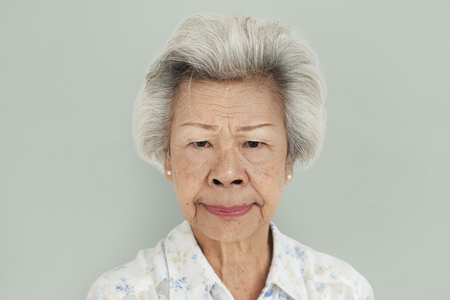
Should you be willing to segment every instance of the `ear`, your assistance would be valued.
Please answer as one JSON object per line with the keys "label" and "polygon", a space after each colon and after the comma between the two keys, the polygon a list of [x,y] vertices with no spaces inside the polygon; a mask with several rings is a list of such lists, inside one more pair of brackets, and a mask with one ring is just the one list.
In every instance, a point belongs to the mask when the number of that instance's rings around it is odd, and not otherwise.
{"label": "ear", "polygon": [[168,152],[168,151],[165,152],[166,158],[164,166],[164,171],[166,178],[170,181],[172,181],[172,174],[170,174],[169,176],[168,171],[172,172],[172,165],[170,155]]}
{"label": "ear", "polygon": [[[285,173],[286,179],[285,177],[286,182],[285,184],[287,185],[291,183],[293,178],[293,166],[291,156],[289,155],[286,160]],[[288,175],[291,175],[289,179],[288,176]]]}

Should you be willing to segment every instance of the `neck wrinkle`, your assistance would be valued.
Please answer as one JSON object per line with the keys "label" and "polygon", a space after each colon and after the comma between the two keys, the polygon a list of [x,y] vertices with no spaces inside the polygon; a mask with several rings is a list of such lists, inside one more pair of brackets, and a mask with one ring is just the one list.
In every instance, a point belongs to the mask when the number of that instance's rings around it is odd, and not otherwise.
{"label": "neck wrinkle", "polygon": [[261,278],[261,274],[265,274],[264,281],[267,277],[271,264],[273,251],[273,239],[269,224],[257,230],[255,234],[244,240],[230,243],[226,243],[211,239],[195,228],[191,228],[204,255],[216,273],[223,282],[225,278],[232,276],[238,276],[242,273],[251,274],[259,274]]}

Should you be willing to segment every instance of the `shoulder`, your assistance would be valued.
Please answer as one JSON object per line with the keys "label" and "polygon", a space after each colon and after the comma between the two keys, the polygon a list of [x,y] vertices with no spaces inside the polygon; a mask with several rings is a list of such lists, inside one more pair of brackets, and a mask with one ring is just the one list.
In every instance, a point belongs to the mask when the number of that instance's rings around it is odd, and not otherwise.
{"label": "shoulder", "polygon": [[289,248],[292,253],[291,258],[295,260],[294,264],[298,267],[298,272],[300,272],[307,289],[315,289],[314,293],[331,295],[336,293],[343,294],[343,299],[356,299],[373,300],[373,294],[372,288],[366,278],[357,271],[349,264],[342,260],[327,254],[315,250],[309,247],[304,245],[297,241],[283,235],[282,240],[285,248]]}
{"label": "shoulder", "polygon": [[138,252],[136,259],[130,262],[102,274],[92,285],[88,293],[86,300],[102,300],[149,299],[155,299],[155,287],[157,283],[158,276],[155,275],[157,269],[162,274],[166,268],[166,262],[163,254],[164,250],[164,243],[162,239],[155,248],[145,249]]}

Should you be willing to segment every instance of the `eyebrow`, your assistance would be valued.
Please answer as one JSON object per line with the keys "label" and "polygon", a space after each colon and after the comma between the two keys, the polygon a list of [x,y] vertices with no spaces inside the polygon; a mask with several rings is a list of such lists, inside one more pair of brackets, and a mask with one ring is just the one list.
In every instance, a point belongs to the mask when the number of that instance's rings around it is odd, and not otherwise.
{"label": "eyebrow", "polygon": [[237,130],[238,132],[241,131],[249,131],[259,128],[269,126],[274,126],[274,125],[269,123],[265,123],[263,124],[259,124],[248,126],[241,127]]}
{"label": "eyebrow", "polygon": [[[213,125],[204,124],[195,122],[188,122],[183,124],[179,127],[188,126],[193,126],[202,128],[208,130],[213,130],[217,129],[217,126]],[[269,126],[274,126],[273,124],[267,123],[262,123],[264,124],[259,124],[248,126],[239,127],[237,131],[240,132],[244,131],[245,132],[253,130],[259,128]]]}

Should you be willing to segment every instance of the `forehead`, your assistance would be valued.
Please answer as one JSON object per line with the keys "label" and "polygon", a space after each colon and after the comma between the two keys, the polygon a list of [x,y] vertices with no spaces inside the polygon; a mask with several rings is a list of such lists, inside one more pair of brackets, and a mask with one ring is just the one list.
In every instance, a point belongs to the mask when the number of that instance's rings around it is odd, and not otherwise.
{"label": "forehead", "polygon": [[183,79],[174,98],[174,116],[176,119],[197,118],[204,121],[213,117],[232,118],[244,118],[260,117],[269,119],[282,117],[283,113],[283,105],[275,83],[271,80],[220,81],[206,80],[195,80]]}

